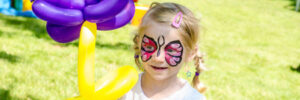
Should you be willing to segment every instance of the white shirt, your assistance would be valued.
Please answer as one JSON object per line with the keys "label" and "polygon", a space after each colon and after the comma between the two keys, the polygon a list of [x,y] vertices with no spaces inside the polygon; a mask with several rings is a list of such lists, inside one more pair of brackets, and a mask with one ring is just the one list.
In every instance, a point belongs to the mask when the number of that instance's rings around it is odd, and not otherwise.
{"label": "white shirt", "polygon": [[[160,100],[206,100],[204,96],[201,94],[189,84],[186,80],[182,79],[185,83],[185,84],[181,89],[177,91],[173,94],[171,95],[166,98]],[[139,74],[139,79],[135,86],[128,92],[122,97],[118,100],[150,100],[144,93],[141,87],[141,75],[144,73],[140,73],[142,74]]]}

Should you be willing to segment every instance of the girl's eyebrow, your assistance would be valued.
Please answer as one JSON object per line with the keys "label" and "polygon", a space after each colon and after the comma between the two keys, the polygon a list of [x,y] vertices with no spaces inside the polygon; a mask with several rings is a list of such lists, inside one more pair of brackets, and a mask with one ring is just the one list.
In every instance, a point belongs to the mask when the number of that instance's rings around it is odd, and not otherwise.
{"label": "girl's eyebrow", "polygon": [[176,48],[178,48],[182,47],[181,41],[179,40],[172,40],[174,41],[170,41],[170,42],[166,44],[167,46],[173,44],[179,44],[180,46]]}
{"label": "girl's eyebrow", "polygon": [[[178,44],[178,41],[181,45],[181,43],[180,39],[176,40],[173,40],[169,42],[166,44],[164,42],[164,45],[167,45],[171,43],[177,42]],[[152,37],[145,34],[144,33],[144,37],[146,37],[152,39],[154,41],[156,42],[154,43],[158,43],[158,41],[157,41]]]}
{"label": "girl's eyebrow", "polygon": [[144,36],[144,37],[149,38],[156,42],[154,38],[151,37],[146,35],[145,33]]}

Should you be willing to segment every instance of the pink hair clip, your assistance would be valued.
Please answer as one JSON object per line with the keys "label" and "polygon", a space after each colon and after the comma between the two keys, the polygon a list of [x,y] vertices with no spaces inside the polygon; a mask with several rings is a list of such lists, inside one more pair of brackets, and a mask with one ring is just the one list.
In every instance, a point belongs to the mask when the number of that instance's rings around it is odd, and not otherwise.
{"label": "pink hair clip", "polygon": [[[173,18],[172,26],[176,27],[174,28],[179,28],[182,21],[182,16],[183,16],[182,12],[178,12],[174,19]],[[177,23],[178,16],[179,17],[180,17],[178,21]]]}

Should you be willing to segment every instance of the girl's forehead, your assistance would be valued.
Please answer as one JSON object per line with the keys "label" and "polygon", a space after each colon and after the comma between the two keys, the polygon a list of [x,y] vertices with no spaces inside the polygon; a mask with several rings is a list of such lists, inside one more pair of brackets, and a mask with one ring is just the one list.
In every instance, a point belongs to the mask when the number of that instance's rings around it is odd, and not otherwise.
{"label": "girl's forehead", "polygon": [[144,30],[144,34],[150,37],[155,39],[155,41],[158,37],[163,36],[165,39],[170,41],[175,40],[180,40],[180,36],[177,30],[172,28],[170,25],[162,24],[156,23],[158,22],[151,22],[146,26],[148,27]]}
{"label": "girl's forehead", "polygon": [[155,22],[150,22],[147,26],[147,28],[145,30],[145,35],[147,32],[148,36],[149,34],[154,35],[158,35],[158,36],[162,35],[166,35],[169,34],[170,30],[171,30],[169,26],[168,28],[168,26],[163,24],[159,24]]}

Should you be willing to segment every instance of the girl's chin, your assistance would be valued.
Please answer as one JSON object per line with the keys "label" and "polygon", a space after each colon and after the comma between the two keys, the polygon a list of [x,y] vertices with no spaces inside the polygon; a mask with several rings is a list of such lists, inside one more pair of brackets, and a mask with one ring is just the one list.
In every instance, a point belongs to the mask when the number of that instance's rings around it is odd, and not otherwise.
{"label": "girl's chin", "polygon": [[153,75],[153,78],[156,80],[164,80],[168,79],[168,76],[164,75]]}
{"label": "girl's chin", "polygon": [[154,73],[147,73],[151,75],[148,75],[154,79],[155,80],[159,80],[157,81],[161,80],[165,80],[169,78],[170,76],[166,73],[158,73],[160,74]]}

